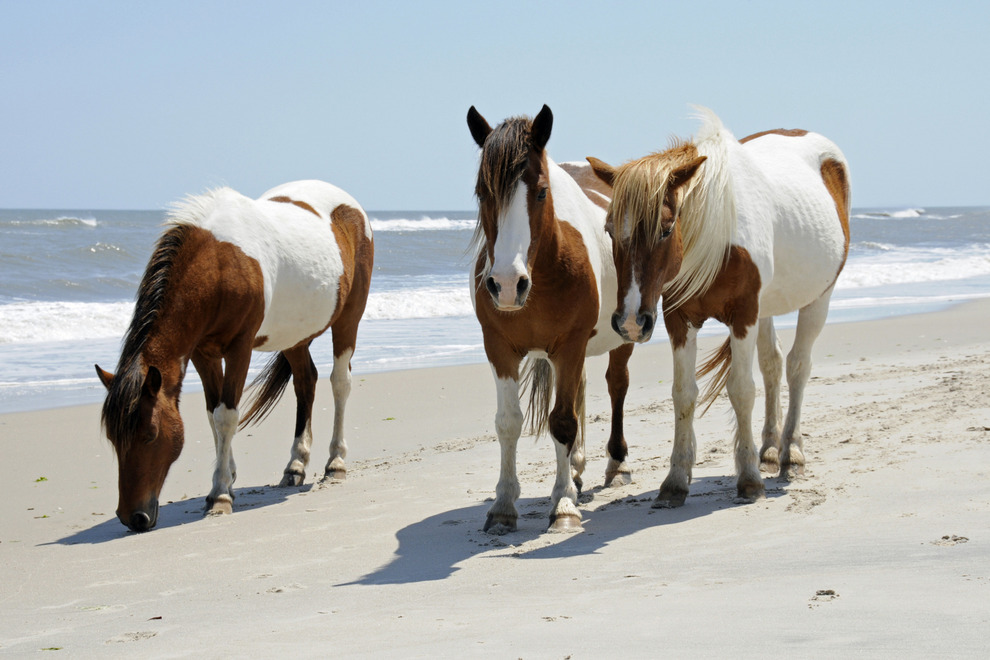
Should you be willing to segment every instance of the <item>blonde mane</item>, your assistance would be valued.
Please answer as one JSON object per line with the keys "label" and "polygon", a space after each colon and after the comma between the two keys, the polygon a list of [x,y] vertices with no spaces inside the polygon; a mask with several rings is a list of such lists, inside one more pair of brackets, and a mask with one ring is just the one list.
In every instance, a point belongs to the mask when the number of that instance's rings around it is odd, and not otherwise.
{"label": "blonde mane", "polygon": [[676,192],[683,256],[680,271],[664,286],[665,306],[672,309],[705,292],[725,265],[736,229],[736,211],[731,177],[728,168],[728,145],[736,140],[712,111],[698,107],[698,117],[704,122],[697,137],[690,141],[675,140],[669,149],[620,166],[616,171],[612,203],[609,214],[617,236],[630,237],[634,242],[644,240],[648,247],[655,246],[663,237],[661,214],[671,172],[700,156],[708,157],[691,181]]}

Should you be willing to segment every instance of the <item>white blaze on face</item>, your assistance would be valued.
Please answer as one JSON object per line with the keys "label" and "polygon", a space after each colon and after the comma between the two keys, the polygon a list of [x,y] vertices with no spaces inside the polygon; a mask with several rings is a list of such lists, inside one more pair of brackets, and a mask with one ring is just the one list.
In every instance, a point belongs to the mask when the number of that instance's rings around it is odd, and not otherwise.
{"label": "white blaze on face", "polygon": [[635,271],[630,276],[630,285],[625,297],[623,303],[620,325],[626,332],[630,341],[636,341],[639,339],[641,328],[637,322],[640,307],[642,303],[642,297],[639,284],[636,278]]}
{"label": "white blaze on face", "polygon": [[494,247],[494,261],[488,273],[500,287],[498,303],[501,308],[516,308],[517,285],[521,277],[528,277],[528,253],[531,241],[530,223],[527,205],[528,192],[525,184],[519,183],[509,203],[503,210],[498,220],[498,233]]}

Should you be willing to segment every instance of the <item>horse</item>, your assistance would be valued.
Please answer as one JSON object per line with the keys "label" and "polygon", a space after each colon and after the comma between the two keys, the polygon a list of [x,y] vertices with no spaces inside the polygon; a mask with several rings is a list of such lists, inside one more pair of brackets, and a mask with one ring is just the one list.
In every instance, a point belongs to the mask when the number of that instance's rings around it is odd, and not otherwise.
{"label": "horse", "polygon": [[[497,395],[496,429],[500,445],[501,465],[495,500],[488,512],[483,530],[497,535],[518,529],[515,502],[521,493],[516,471],[516,448],[525,420],[520,403],[520,379],[528,373],[530,425],[537,435],[548,429],[554,440],[557,466],[549,517],[549,531],[581,531],[581,515],[576,505],[584,467],[585,356],[610,353],[606,378],[612,406],[612,423],[608,445],[607,486],[632,482],[622,424],[622,407],[629,383],[627,364],[633,348],[609,330],[611,310],[615,307],[616,278],[611,256],[611,241],[604,231],[609,188],[600,186],[587,164],[570,164],[567,171],[548,156],[545,149],[551,133],[553,114],[545,104],[535,118],[511,117],[493,129],[472,105],[467,116],[468,127],[481,152],[475,192],[479,203],[479,221],[475,234],[476,256],[473,269],[472,300],[483,334],[484,348],[494,376]],[[578,178],[590,183],[585,189],[578,185]],[[552,388],[555,396],[552,411],[549,404]]]}
{"label": "horse", "polygon": [[[783,478],[804,473],[805,459],[800,424],[801,404],[810,373],[812,345],[825,325],[830,296],[848,255],[850,194],[848,165],[839,147],[821,135],[803,130],[769,130],[736,140],[711,110],[698,108],[702,127],[694,140],[675,140],[670,148],[615,168],[597,159],[589,159],[596,173],[615,189],[608,213],[618,277],[618,303],[611,321],[614,333],[629,341],[647,342],[655,326],[658,302],[662,296],[662,313],[673,354],[674,443],[669,470],[653,507],[678,507],[685,503],[696,453],[693,419],[698,398],[697,376],[713,375],[701,404],[709,406],[725,387],[736,418],[734,446],[738,499],[751,502],[766,493],[759,470],[778,471]],[[780,384],[783,360],[772,317],[799,310],[793,346],[787,357],[788,411],[781,431]],[[729,327],[729,337],[695,373],[698,329],[711,317]],[[765,419],[759,463],[750,425],[755,396],[753,371],[755,348],[765,388]]]}
{"label": "horse", "polygon": [[[190,359],[201,378],[217,456],[212,488],[206,499],[207,514],[232,513],[236,468],[230,447],[237,428],[260,421],[272,410],[292,378],[297,404],[294,441],[280,487],[303,484],[312,441],[311,419],[318,373],[310,354],[310,343],[331,328],[334,360],[330,380],[334,398],[333,432],[325,477],[342,479],[346,474],[343,423],[345,405],[351,389],[350,362],[369,290],[374,254],[372,230],[364,210],[348,193],[326,182],[311,180],[282,184],[254,200],[228,188],[215,189],[174,204],[141,281],[130,326],[124,338],[115,375],[96,366],[97,375],[107,390],[100,419],[118,459],[118,519],[134,532],[152,530],[158,518],[158,498],[171,464],[179,457],[185,438],[179,410],[180,389]],[[242,419],[239,408],[253,350],[276,352],[253,384],[253,402]]]}

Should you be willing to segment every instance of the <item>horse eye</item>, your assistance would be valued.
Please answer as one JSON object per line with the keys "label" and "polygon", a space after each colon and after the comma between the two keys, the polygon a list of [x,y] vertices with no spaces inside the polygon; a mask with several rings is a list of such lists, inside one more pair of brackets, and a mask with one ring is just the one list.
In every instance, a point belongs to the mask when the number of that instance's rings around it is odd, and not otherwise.
{"label": "horse eye", "polygon": [[540,191],[537,196],[537,200],[539,201],[543,201],[545,200],[547,195],[548,189],[547,187],[542,187]]}

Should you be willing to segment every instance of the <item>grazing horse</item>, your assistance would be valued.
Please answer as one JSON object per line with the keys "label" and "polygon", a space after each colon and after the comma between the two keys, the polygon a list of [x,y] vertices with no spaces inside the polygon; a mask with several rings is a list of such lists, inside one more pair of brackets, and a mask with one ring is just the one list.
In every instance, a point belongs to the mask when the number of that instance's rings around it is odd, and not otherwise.
{"label": "grazing horse", "polygon": [[[124,340],[116,375],[95,367],[108,392],[102,411],[102,422],[119,460],[118,518],[133,531],[147,531],[156,525],[159,495],[169,469],[182,450],[185,436],[178,406],[182,381],[190,358],[201,378],[217,455],[212,489],[206,499],[208,513],[231,513],[236,472],[230,445],[238,425],[260,420],[271,410],[292,378],[297,402],[295,437],[281,486],[302,484],[312,442],[311,421],[317,375],[309,344],[329,327],[332,331],[334,360],[331,382],[335,403],[333,435],[325,475],[339,478],[345,474],[344,409],[351,387],[350,362],[369,289],[374,251],[372,233],[366,214],[349,194],[322,181],[299,181],[278,186],[254,201],[226,187],[187,199],[174,207],[140,284],[133,318]],[[252,351],[277,351],[258,379],[254,403],[242,419],[239,407]]]}
{"label": "grazing horse", "polygon": [[[800,409],[811,366],[811,347],[824,326],[831,294],[848,252],[850,195],[847,162],[838,147],[823,136],[802,130],[770,130],[737,141],[710,110],[699,109],[703,125],[696,140],[677,142],[669,149],[614,168],[590,158],[596,173],[615,188],[608,216],[613,235],[620,301],[611,322],[614,330],[625,339],[640,342],[648,340],[655,325],[658,300],[663,297],[663,318],[673,351],[674,377],[675,436],[670,468],[654,507],[680,506],[685,502],[696,452],[693,418],[698,397],[696,374],[697,331],[708,317],[728,325],[730,337],[700,369],[698,375],[716,372],[703,402],[709,405],[725,385],[738,423],[734,441],[738,497],[751,500],[765,493],[750,425],[755,396],[753,373],[754,349],[758,351],[767,400],[760,455],[766,469],[800,473],[805,462],[800,431]],[[782,356],[772,317],[800,309],[794,343],[785,363],[790,402],[782,433],[780,426],[780,387]]]}
{"label": "grazing horse", "polygon": [[[473,106],[466,117],[472,136],[482,150],[476,188],[479,203],[478,250],[474,268],[473,303],[482,329],[486,354],[493,370],[497,394],[496,428],[501,448],[501,466],[495,501],[485,521],[484,530],[502,534],[516,529],[517,512],[514,504],[521,492],[516,472],[516,446],[525,420],[519,401],[521,366],[527,357],[532,378],[529,409],[535,430],[547,428],[554,439],[557,461],[556,478],[551,497],[550,530],[580,531],[582,517],[576,505],[584,459],[583,448],[585,357],[610,352],[607,380],[613,412],[606,482],[631,480],[625,461],[627,450],[622,431],[622,406],[628,387],[627,363],[633,349],[609,330],[611,310],[615,307],[616,282],[610,240],[604,231],[608,189],[596,182],[583,189],[576,180],[593,178],[588,166],[569,165],[570,174],[551,160],[545,150],[552,128],[552,113],[546,105],[534,119],[512,117],[493,129]],[[548,400],[555,379],[555,401],[551,411]]]}

